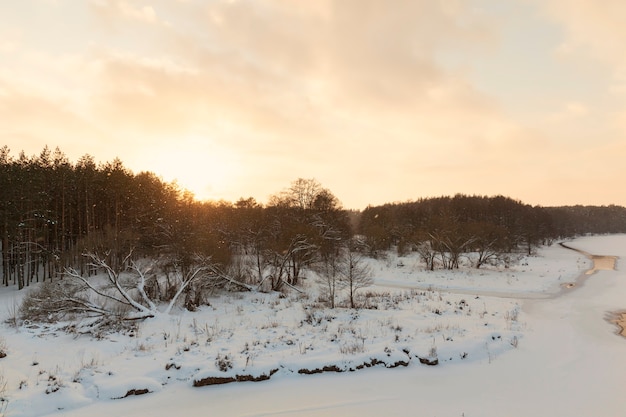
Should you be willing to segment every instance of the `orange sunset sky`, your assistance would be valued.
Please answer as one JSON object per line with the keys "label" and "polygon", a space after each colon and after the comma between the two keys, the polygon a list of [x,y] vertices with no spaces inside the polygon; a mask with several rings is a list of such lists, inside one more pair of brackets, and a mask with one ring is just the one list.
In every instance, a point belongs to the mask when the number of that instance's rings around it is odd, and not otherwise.
{"label": "orange sunset sky", "polygon": [[134,172],[147,170],[194,192],[198,198],[235,200],[251,196],[262,202],[297,178],[315,178],[350,208],[456,193],[488,195],[502,194],[537,205],[626,204],[626,2],[619,0],[319,0],[311,1],[289,0],[0,0],[0,146],[7,145],[16,157],[21,149],[30,155],[40,153],[44,146],[59,147],[73,162],[86,153],[102,163],[118,157]]}

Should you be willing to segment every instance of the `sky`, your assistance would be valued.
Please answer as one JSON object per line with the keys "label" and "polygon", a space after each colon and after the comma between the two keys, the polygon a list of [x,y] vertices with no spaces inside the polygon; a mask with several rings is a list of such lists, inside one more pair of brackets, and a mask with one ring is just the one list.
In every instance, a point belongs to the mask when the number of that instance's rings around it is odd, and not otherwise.
{"label": "sky", "polygon": [[370,205],[460,193],[475,195],[505,195],[533,205],[626,205],[626,53],[626,3],[621,0],[335,0],[0,0],[0,146],[8,146],[14,154],[38,155],[45,146],[61,149],[72,162],[87,154],[104,163],[118,157],[132,172],[150,171],[189,190],[199,199],[228,200],[251,197],[263,202],[298,178],[315,178],[348,208],[362,209]]}

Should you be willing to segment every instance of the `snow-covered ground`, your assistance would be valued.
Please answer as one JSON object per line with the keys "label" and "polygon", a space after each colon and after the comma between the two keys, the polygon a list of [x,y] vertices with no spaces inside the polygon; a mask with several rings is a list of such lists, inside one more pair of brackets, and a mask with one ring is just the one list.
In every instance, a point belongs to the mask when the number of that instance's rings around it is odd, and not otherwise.
{"label": "snow-covered ground", "polygon": [[[179,312],[145,321],[135,333],[110,335],[100,340],[35,326],[3,327],[0,342],[6,346],[7,357],[0,360],[0,376],[7,385],[2,396],[8,400],[7,416],[163,416],[182,415],[189,416],[382,416],[626,416],[623,382],[626,375],[626,339],[616,335],[617,328],[605,320],[607,313],[626,308],[626,277],[618,260],[617,271],[601,271],[585,276],[592,263],[582,255],[555,244],[509,268],[500,270],[425,271],[413,256],[370,261],[377,285],[360,291],[367,309],[326,309],[314,298],[254,293],[221,295],[197,312]],[[578,238],[569,245],[594,254],[626,257],[626,235]],[[0,291],[0,316],[7,319],[22,294],[10,289]],[[218,378],[258,378],[272,375],[269,381],[193,387],[194,382],[214,381]],[[421,364],[420,357],[439,360],[438,367]],[[302,375],[325,367],[332,372]],[[146,390],[149,394],[120,398]]]}

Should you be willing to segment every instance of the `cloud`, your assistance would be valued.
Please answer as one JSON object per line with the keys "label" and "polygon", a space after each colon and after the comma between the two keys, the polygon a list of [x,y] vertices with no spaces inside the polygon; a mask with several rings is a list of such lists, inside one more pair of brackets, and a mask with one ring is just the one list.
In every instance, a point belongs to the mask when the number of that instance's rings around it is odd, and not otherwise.
{"label": "cloud", "polygon": [[[599,5],[578,0],[571,3],[557,0],[544,4],[534,0],[519,0],[545,13],[543,23],[558,24],[564,34],[554,46],[554,58],[575,64],[591,57],[609,70],[611,84],[593,81],[613,92],[612,102],[600,102],[584,90],[535,89],[518,102],[520,87],[500,82],[497,93],[477,82],[472,72],[487,67],[496,49],[509,47],[499,17],[487,3],[479,7],[464,1],[398,0],[324,0],[300,3],[288,0],[170,1],[95,0],[79,5],[59,0],[47,20],[37,21],[42,29],[0,37],[0,54],[12,57],[0,70],[0,118],[12,121],[0,128],[0,138],[28,138],[28,143],[75,144],[84,137],[83,148],[107,160],[114,151],[130,166],[144,166],[159,153],[175,152],[179,160],[186,150],[197,162],[199,153],[237,154],[237,170],[245,171],[249,181],[238,175],[234,199],[253,190],[260,199],[283,188],[295,177],[315,177],[342,197],[351,195],[350,207],[398,199],[458,192],[505,192],[508,188],[523,189],[528,176],[539,184],[544,173],[562,174],[551,153],[571,145],[582,146],[593,131],[595,146],[610,143],[625,124],[620,98],[626,79],[620,46],[600,24],[608,17]],[[494,67],[493,74],[523,73],[525,57],[534,58],[530,46],[516,63],[523,67]],[[549,61],[538,60],[532,70],[557,72]],[[619,2],[611,2],[611,12],[620,17]],[[524,106],[523,115],[510,109]],[[509,23],[521,17],[508,14]],[[199,166],[197,176],[206,174]]]}
{"label": "cloud", "polygon": [[568,101],[561,104],[562,108],[555,112],[549,115],[548,119],[549,119],[551,123],[571,123],[580,120],[584,118],[590,114],[590,110],[587,104],[578,101]]}
{"label": "cloud", "polygon": [[17,46],[15,42],[8,40],[5,39],[0,41],[0,53],[7,53],[14,52],[17,48]]}
{"label": "cloud", "polygon": [[105,19],[112,21],[118,18],[133,21],[151,24],[155,24],[159,22],[158,17],[153,7],[148,5],[138,6],[124,0],[91,0],[88,5],[92,7],[95,13]]}
{"label": "cloud", "polygon": [[601,2],[590,0],[529,0],[542,10],[545,16],[561,25],[566,39],[560,46],[557,51],[560,56],[572,58],[581,57],[592,58],[594,63],[611,66],[614,85],[608,88],[613,91],[620,92],[624,90],[624,75],[626,71],[626,56],[623,52],[623,46],[626,39],[626,28],[623,23],[626,19],[626,3],[620,0],[608,0]]}
{"label": "cloud", "polygon": [[[495,155],[508,143],[515,126],[501,114],[496,103],[474,89],[461,74],[447,72],[436,59],[441,48],[471,47],[492,41],[491,27],[460,1],[454,7],[431,1],[397,1],[392,8],[385,0],[331,1],[310,3],[276,0],[263,2],[240,1],[218,2],[152,2],[150,7],[123,1],[93,1],[87,11],[116,29],[116,36],[106,35],[104,44],[96,30],[83,55],[67,69],[82,75],[75,91],[81,91],[80,99],[68,98],[70,106],[81,104],[88,120],[108,137],[111,145],[133,153],[128,145],[162,147],[164,143],[199,133],[239,150],[244,165],[256,167],[260,181],[277,177],[273,170],[300,176],[367,178],[376,183],[395,182],[402,185],[402,176],[423,175],[431,160],[440,159],[459,167],[466,167],[472,153]],[[167,15],[169,25],[154,25],[159,16]],[[377,166],[395,167],[385,173],[371,168]],[[285,185],[272,183],[272,192]],[[133,41],[112,42],[119,37]],[[152,40],[151,44],[135,40]]]}
{"label": "cloud", "polygon": [[90,153],[98,158],[108,158],[112,159],[115,155],[107,145],[110,141],[109,137],[88,121],[68,108],[66,103],[18,91],[0,80],[0,108],[0,120],[9,121],[0,125],[0,143],[9,144],[14,153],[23,150],[28,154],[38,153],[46,145],[52,148],[58,146],[76,159],[85,153]]}

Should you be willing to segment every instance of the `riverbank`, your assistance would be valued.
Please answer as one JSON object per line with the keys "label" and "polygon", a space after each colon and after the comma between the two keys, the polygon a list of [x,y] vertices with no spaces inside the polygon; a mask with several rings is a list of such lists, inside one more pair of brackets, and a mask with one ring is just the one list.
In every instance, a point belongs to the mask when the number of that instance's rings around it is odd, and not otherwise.
{"label": "riverbank", "polygon": [[[611,255],[595,255],[581,249],[576,248],[564,243],[559,243],[562,247],[573,250],[584,255],[593,262],[592,268],[587,271],[584,275],[592,275],[599,271],[615,271],[619,257]],[[609,312],[606,315],[606,320],[618,327],[617,334],[626,338],[626,310]],[[576,286],[573,284],[566,284],[566,288],[570,289]]]}
{"label": "riverbank", "polygon": [[626,311],[622,311],[620,312],[612,312],[607,314],[607,320],[612,323],[618,327],[617,334],[621,335],[621,336],[626,338]]}

